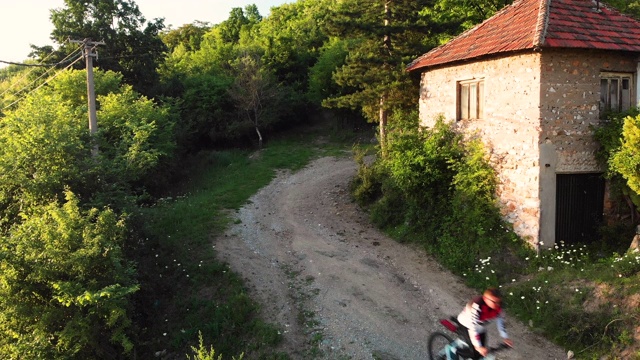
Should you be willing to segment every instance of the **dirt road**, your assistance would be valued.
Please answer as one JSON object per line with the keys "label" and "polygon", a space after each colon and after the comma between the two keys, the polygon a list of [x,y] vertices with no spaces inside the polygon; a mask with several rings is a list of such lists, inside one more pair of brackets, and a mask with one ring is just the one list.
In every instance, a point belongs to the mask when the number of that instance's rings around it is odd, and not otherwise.
{"label": "dirt road", "polygon": [[[261,303],[265,318],[284,326],[284,349],[294,359],[366,359],[409,360],[428,359],[427,338],[432,331],[441,329],[437,319],[456,314],[474,293],[457,278],[443,269],[421,250],[394,241],[371,226],[365,214],[349,199],[348,184],[358,168],[351,158],[324,157],[314,161],[306,168],[294,173],[283,172],[249,201],[237,214],[239,221],[222,237],[214,240],[219,256],[246,280],[253,297]],[[507,317],[507,328],[517,348],[502,353],[500,359],[566,359],[565,351],[528,331],[526,327]],[[499,338],[494,331],[489,340],[495,344]]]}

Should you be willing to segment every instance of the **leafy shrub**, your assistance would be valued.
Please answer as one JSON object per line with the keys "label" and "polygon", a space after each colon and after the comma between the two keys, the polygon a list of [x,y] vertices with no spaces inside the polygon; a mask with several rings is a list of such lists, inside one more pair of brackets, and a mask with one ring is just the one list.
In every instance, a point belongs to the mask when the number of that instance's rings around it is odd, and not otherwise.
{"label": "leafy shrub", "polygon": [[[637,151],[640,146],[640,115],[630,116],[625,117],[622,132],[622,136],[620,149],[613,154],[609,161],[610,169],[621,175],[626,181],[627,186],[634,191],[635,195],[640,194],[640,152]],[[640,203],[636,203],[636,206],[640,206]]]}
{"label": "leafy shrub", "polygon": [[350,183],[350,187],[351,193],[358,204],[364,206],[371,204],[382,195],[382,180],[380,171],[375,162],[371,163],[366,161],[366,152],[355,145],[353,149],[355,161],[358,165],[358,170],[357,174]]}
{"label": "leafy shrub", "polygon": [[[222,360],[222,355],[215,356],[215,351],[212,346],[208,349],[204,346],[202,334],[199,332],[199,347],[191,347],[194,354],[193,358],[187,355],[187,359],[192,360]],[[233,360],[243,360],[243,353],[238,357],[232,357]]]}
{"label": "leafy shrub", "polygon": [[[440,116],[432,129],[422,129],[411,125],[418,122],[403,117],[400,122],[411,126],[394,128],[389,132],[386,156],[378,159],[372,164],[366,164],[360,155],[355,156],[360,166],[352,190],[359,203],[368,205],[373,222],[393,233],[421,243],[437,256],[444,265],[459,274],[469,273],[479,259],[489,257],[497,253],[509,253],[507,245],[514,248],[513,253],[523,246],[508,224],[503,221],[495,198],[497,180],[482,143],[476,139],[467,140]],[[496,285],[497,275],[483,276],[481,281]]]}
{"label": "leafy shrub", "polygon": [[638,143],[639,139],[637,135],[640,124],[640,113],[638,108],[633,108],[626,112],[609,114],[606,120],[593,128],[595,139],[602,145],[596,155],[601,162],[607,165],[605,175],[610,182],[611,199],[620,197],[635,204],[636,208],[640,206],[640,181],[638,170],[640,159],[637,154]]}
{"label": "leafy shrub", "polygon": [[118,218],[112,211],[93,209],[86,212],[80,211],[78,199],[71,193],[66,192],[66,202],[60,206],[56,203],[32,208],[22,215],[25,221],[12,227],[11,231],[0,239],[0,353],[11,358],[48,359],[69,359],[112,358],[131,352],[133,345],[130,335],[129,296],[139,289],[134,279],[134,268],[124,257],[122,250],[126,232],[123,220]]}

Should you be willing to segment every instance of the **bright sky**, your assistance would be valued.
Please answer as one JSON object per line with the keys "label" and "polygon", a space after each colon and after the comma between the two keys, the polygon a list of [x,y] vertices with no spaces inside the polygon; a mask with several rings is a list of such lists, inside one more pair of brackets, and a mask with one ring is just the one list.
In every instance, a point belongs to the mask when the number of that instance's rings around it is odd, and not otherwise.
{"label": "bright sky", "polygon": [[[0,12],[0,60],[15,62],[23,62],[31,51],[30,43],[38,46],[49,45],[54,45],[49,37],[53,27],[49,18],[51,9],[64,7],[64,0],[2,0],[2,8]],[[237,7],[244,7],[249,4],[255,4],[263,17],[268,16],[271,8],[286,3],[292,3],[296,0],[134,0],[144,17],[148,20],[161,17],[165,18],[165,25],[177,28],[185,24],[192,23],[197,20],[213,24],[217,24],[227,19],[232,8]],[[0,63],[0,68],[7,65]]]}

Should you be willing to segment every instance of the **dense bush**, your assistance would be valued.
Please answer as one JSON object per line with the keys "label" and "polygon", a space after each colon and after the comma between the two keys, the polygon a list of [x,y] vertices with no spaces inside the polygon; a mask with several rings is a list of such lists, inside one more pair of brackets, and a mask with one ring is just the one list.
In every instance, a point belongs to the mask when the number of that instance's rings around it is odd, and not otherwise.
{"label": "dense bush", "polygon": [[[370,164],[363,161],[361,156],[357,159],[360,165],[359,172],[352,184],[353,194],[358,202],[369,207],[372,219],[377,225],[397,234],[402,238],[419,242],[440,258],[443,264],[460,274],[472,268],[478,260],[504,250],[505,244],[518,244],[517,238],[502,219],[495,198],[496,176],[489,163],[482,143],[476,139],[466,139],[440,117],[431,129],[405,126],[390,130],[388,142],[388,155]],[[483,280],[494,284],[498,280],[494,277]]]}
{"label": "dense bush", "polygon": [[129,296],[139,288],[134,279],[134,267],[125,259],[122,251],[126,234],[124,222],[110,210],[91,209],[85,212],[80,209],[78,200],[72,193],[66,192],[66,203],[60,205],[56,202],[42,206],[35,206],[21,214],[23,222],[14,226],[0,238],[0,333],[0,352],[5,357],[19,359],[82,359],[115,358],[132,350]]}
{"label": "dense bush", "polygon": [[623,113],[609,113],[606,120],[594,127],[594,135],[600,146],[597,156],[600,161],[606,165],[605,175],[609,181],[612,199],[624,199],[620,202],[630,202],[636,206],[630,211],[637,212],[637,208],[640,207],[640,160],[637,149],[639,145],[640,113],[637,108],[633,108]]}
{"label": "dense bush", "polygon": [[123,254],[128,232],[121,214],[132,205],[145,186],[171,157],[174,150],[173,118],[169,109],[139,95],[129,86],[119,86],[120,76],[115,73],[96,71],[99,129],[95,135],[90,135],[87,125],[86,94],[78,90],[87,74],[82,71],[67,71],[44,87],[32,92],[2,119],[0,130],[0,215],[1,221],[0,237],[0,352],[10,358],[63,359],[114,358],[131,353],[133,348],[130,295],[137,290],[134,267]]}

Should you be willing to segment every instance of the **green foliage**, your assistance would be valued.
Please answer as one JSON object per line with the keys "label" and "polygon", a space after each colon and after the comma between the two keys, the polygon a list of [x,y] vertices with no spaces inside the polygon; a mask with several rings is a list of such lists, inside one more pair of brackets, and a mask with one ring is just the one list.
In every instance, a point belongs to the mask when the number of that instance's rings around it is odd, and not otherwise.
{"label": "green foliage", "polygon": [[166,31],[160,34],[160,37],[167,47],[170,52],[181,46],[184,51],[195,51],[199,49],[204,35],[210,28],[210,26],[207,22],[195,21],[190,24],[185,24],[177,28]]}
{"label": "green foliage", "polygon": [[[56,77],[55,81],[51,81],[52,92],[60,95],[63,101],[67,102],[74,107],[87,107],[87,99],[86,80],[87,76],[86,71],[76,70],[70,70],[59,73]],[[111,71],[94,70],[94,91],[97,96],[103,96],[112,93],[117,93],[121,91],[120,87],[123,79],[122,74]]]}
{"label": "green foliage", "polygon": [[233,77],[222,74],[204,74],[199,76],[189,77],[184,82],[184,91],[181,104],[181,121],[177,125],[177,140],[183,150],[193,150],[204,147],[208,144],[238,138],[240,134],[231,130],[234,118],[234,111],[231,98],[227,95],[233,81]]}
{"label": "green foliage", "polygon": [[[219,355],[216,359],[215,355],[215,351],[212,346],[208,350],[204,344],[201,332],[199,332],[199,347],[190,347],[194,353],[193,358],[187,355],[187,359],[192,360],[222,360],[222,355]],[[243,359],[243,353],[238,357],[233,357],[232,360],[239,360]]]}
{"label": "green foliage", "polygon": [[328,39],[328,34],[321,28],[325,17],[329,15],[329,7],[332,1],[324,0],[300,0],[272,8],[270,15],[261,22],[254,41],[259,44],[265,50],[263,60],[265,66],[271,69],[279,82],[291,87],[294,93],[304,93],[307,89],[309,79],[308,75],[309,69],[317,61],[319,50]]}
{"label": "green foliage", "polygon": [[84,158],[89,156],[86,115],[81,121],[78,112],[69,106],[60,93],[54,93],[41,89],[25,99],[15,111],[11,111],[3,118],[0,130],[0,174],[0,200],[3,219],[14,221],[19,209],[27,209],[32,205],[45,203],[62,193],[64,186],[77,183],[83,176],[82,163]]}
{"label": "green foliage", "polygon": [[[118,86],[120,76],[112,72],[96,72],[96,88],[99,92],[98,133],[94,140],[90,137],[87,125],[86,98],[78,89],[87,87],[81,80],[85,71],[68,71],[53,80],[50,87],[44,87],[30,94],[3,118],[0,134],[0,171],[8,175],[0,178],[0,201],[3,205],[3,217],[7,221],[14,221],[19,208],[26,209],[31,205],[48,203],[52,199],[60,198],[65,186],[69,187],[86,201],[91,201],[99,207],[105,204],[111,204],[119,208],[129,202],[130,190],[153,181],[155,172],[173,156],[175,145],[173,130],[174,118],[168,106],[160,106],[134,92],[130,86]],[[99,155],[93,158],[90,151],[96,143],[99,147]]]}
{"label": "green foliage", "polygon": [[372,123],[380,120],[380,110],[414,109],[416,105],[417,85],[409,77],[405,69],[406,64],[429,49],[428,25],[425,18],[420,15],[419,10],[431,4],[421,1],[399,1],[395,2],[350,0],[338,3],[330,17],[327,17],[325,26],[327,33],[350,41],[350,48],[344,64],[334,72],[333,79],[342,89],[340,93],[324,100],[323,106],[334,108],[347,108],[361,110],[366,119]]}
{"label": "green foliage", "polygon": [[228,19],[219,24],[217,27],[222,42],[227,43],[235,44],[240,41],[241,35],[244,32],[250,31],[252,27],[256,25],[262,21],[262,17],[259,13],[256,5],[247,5],[244,10],[242,8],[238,7],[233,8],[230,13]]}
{"label": "green foliage", "polygon": [[99,137],[98,144],[105,174],[109,174],[112,182],[134,183],[140,180],[164,160],[172,156],[175,146],[173,135],[174,120],[168,108],[156,106],[153,101],[139,95],[129,86],[124,86],[119,93],[114,93],[98,97],[101,106],[97,114],[99,121]]}
{"label": "green foliage", "polygon": [[[419,129],[416,125],[416,113],[404,117],[394,116],[392,123],[410,125],[391,127],[388,140],[388,153],[386,157],[377,159],[374,164],[367,164],[357,157],[360,167],[352,188],[355,198],[362,204],[369,204],[371,217],[376,224],[403,238],[420,242],[438,257],[441,263],[459,274],[469,272],[479,259],[494,256],[500,253],[507,256],[518,248],[517,238],[509,229],[509,225],[503,222],[495,198],[496,176],[489,162],[482,142],[474,139],[466,140],[440,117],[431,129]],[[495,276],[483,276],[482,280],[494,285],[499,279]],[[513,250],[505,251],[510,246]]]}
{"label": "green foliage", "polygon": [[597,154],[598,159],[607,165],[606,176],[610,181],[611,197],[627,199],[633,203],[636,208],[640,207],[640,158],[636,151],[639,145],[638,134],[640,114],[636,107],[624,113],[614,113],[608,114],[607,119],[593,129],[595,139],[600,143],[601,147]]}
{"label": "green foliage", "polygon": [[345,59],[348,53],[348,41],[337,38],[332,38],[324,44],[320,50],[320,54],[317,61],[309,70],[309,79],[308,99],[319,106],[324,98],[340,95],[340,87],[335,84],[332,79],[333,72],[344,64]]}
{"label": "green foliage", "polygon": [[56,202],[43,206],[34,206],[22,214],[23,222],[13,228],[0,240],[0,352],[11,358],[72,359],[105,358],[130,353],[133,347],[129,309],[129,296],[139,289],[134,279],[134,267],[124,258],[122,250],[125,237],[125,223],[110,210],[92,209],[86,212],[80,211],[78,199],[71,193],[66,192],[66,203],[60,206]]}
{"label": "green foliage", "polygon": [[[103,41],[104,45],[99,46],[100,58],[96,65],[105,70],[111,70],[123,74],[125,81],[138,91],[150,96],[158,81],[158,75],[156,69],[166,48],[158,35],[164,28],[163,19],[157,19],[153,22],[147,22],[140,12],[138,7],[133,0],[65,0],[65,6],[51,10],[51,18],[54,28],[50,37],[60,45],[54,56],[47,59],[47,63],[61,60],[68,54],[77,49],[78,44],[68,43],[68,39],[81,40],[88,38],[94,41]],[[36,48],[36,52],[40,59],[45,59],[49,53],[46,47]]]}
{"label": "green foliage", "polygon": [[613,155],[610,162],[610,166],[625,179],[629,188],[637,194],[640,194],[640,152],[637,150],[640,149],[640,114],[633,117],[628,115],[624,120],[620,150]]}

